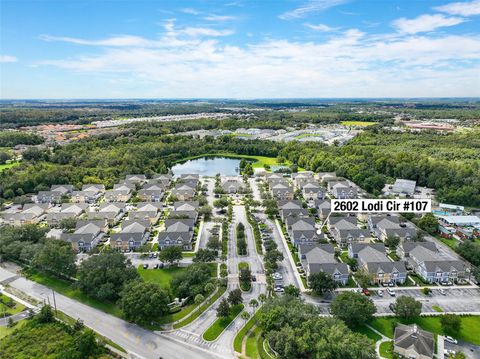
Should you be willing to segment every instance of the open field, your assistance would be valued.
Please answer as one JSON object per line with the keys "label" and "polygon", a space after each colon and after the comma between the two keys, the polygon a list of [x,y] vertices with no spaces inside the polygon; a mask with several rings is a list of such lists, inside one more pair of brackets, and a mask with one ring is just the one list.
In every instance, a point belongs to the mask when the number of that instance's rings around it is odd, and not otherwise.
{"label": "open field", "polygon": [[345,126],[355,126],[364,127],[374,125],[378,123],[374,122],[358,121],[357,121],[342,121],[341,124]]}

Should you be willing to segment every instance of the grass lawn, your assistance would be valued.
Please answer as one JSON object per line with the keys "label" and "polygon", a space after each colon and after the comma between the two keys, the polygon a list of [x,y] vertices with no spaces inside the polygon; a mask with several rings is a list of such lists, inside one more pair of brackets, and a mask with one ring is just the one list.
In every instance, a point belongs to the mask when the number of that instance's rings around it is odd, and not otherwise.
{"label": "grass lawn", "polygon": [[257,311],[254,316],[252,316],[236,335],[234,339],[234,350],[239,353],[243,352],[242,351],[242,343],[245,336],[249,330],[253,327],[257,320],[259,311]]}
{"label": "grass lawn", "polygon": [[345,126],[360,126],[362,127],[369,126],[377,124],[376,122],[357,121],[356,121],[342,121],[341,124]]}
{"label": "grass lawn", "polygon": [[0,172],[4,171],[3,170],[17,166],[21,163],[19,162],[10,162],[12,163],[8,163],[0,165]]}
{"label": "grass lawn", "polygon": [[10,328],[8,327],[0,326],[0,339],[5,337],[13,332],[15,329],[20,328],[27,323],[27,321],[29,320],[26,319],[16,322],[14,326]]}
{"label": "grass lawn", "polygon": [[437,312],[443,312],[443,311],[439,306],[433,305],[432,308],[433,309]]}
{"label": "grass lawn", "polygon": [[393,358],[393,341],[387,341],[389,342],[385,342],[381,343],[379,348],[380,354],[383,358],[387,358],[388,359]]}
{"label": "grass lawn", "polygon": [[186,267],[177,267],[175,266],[167,268],[155,269],[148,269],[150,268],[145,269],[140,265],[137,269],[139,274],[145,282],[157,283],[164,289],[169,289],[171,280],[177,275],[186,271]]}
{"label": "grass lawn", "polygon": [[192,322],[197,318],[206,310],[226,291],[226,287],[220,287],[213,297],[202,305],[195,313],[180,322],[173,325],[174,329],[177,329],[187,325]]}
{"label": "grass lawn", "polygon": [[239,304],[230,308],[230,312],[228,316],[224,318],[218,318],[203,334],[203,339],[207,341],[212,341],[218,338],[218,337],[224,330],[236,317],[243,310],[244,306],[243,304]]}
{"label": "grass lawn", "polygon": [[13,315],[21,312],[25,310],[25,306],[21,304],[14,301],[12,302],[15,304],[14,307],[10,307],[5,304],[11,300],[11,298],[3,294],[0,294],[0,301],[1,299],[0,306],[0,315],[2,315],[5,313],[11,315]]}
{"label": "grass lawn", "polygon": [[294,137],[295,139],[299,139],[311,137],[320,137],[321,135],[322,134],[308,133],[304,133]]}
{"label": "grass lawn", "polygon": [[453,238],[449,238],[449,239],[438,236],[435,236],[435,238],[436,238],[448,246],[452,249],[454,250],[457,248],[459,241]]}
{"label": "grass lawn", "polygon": [[373,340],[374,343],[381,339],[381,336],[366,326],[362,326],[357,328],[353,331],[366,335],[369,338]]}
{"label": "grass lawn", "polygon": [[[460,316],[462,323],[462,328],[454,338],[465,341],[476,345],[480,345],[480,316]],[[369,324],[389,338],[393,338],[394,329],[393,324],[397,322],[408,324],[406,321],[395,317],[384,317],[380,318],[376,318]],[[423,329],[431,332],[435,334],[444,334],[441,327],[439,316],[422,316],[414,319],[411,323],[416,323]]]}
{"label": "grass lawn", "polygon": [[262,345],[261,330],[259,327],[256,327],[250,334],[247,338],[246,345],[246,354],[248,358],[255,359],[261,358],[260,356],[259,349],[259,345]]}
{"label": "grass lawn", "polygon": [[89,297],[78,289],[74,287],[72,282],[67,281],[52,277],[42,273],[31,270],[24,272],[27,278],[38,283],[46,286],[61,294],[109,314],[122,318],[123,314],[119,306],[112,302],[102,301]]}
{"label": "grass lawn", "polygon": [[194,257],[196,253],[194,252],[182,252],[183,259],[184,258],[189,258]]}

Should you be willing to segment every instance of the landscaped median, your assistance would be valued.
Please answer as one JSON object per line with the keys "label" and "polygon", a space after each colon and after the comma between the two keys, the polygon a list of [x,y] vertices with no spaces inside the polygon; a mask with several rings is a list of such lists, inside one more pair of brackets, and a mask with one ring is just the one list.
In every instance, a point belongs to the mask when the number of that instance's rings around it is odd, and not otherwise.
{"label": "landscaped median", "polygon": [[250,267],[248,263],[244,262],[240,262],[238,265],[239,276],[240,286],[241,290],[247,292],[251,290],[251,276]]}
{"label": "landscaped median", "polygon": [[242,304],[238,304],[231,307],[229,311],[229,316],[216,319],[214,323],[203,333],[203,339],[207,341],[213,341],[217,339],[220,335],[233,321],[241,312],[245,306]]}

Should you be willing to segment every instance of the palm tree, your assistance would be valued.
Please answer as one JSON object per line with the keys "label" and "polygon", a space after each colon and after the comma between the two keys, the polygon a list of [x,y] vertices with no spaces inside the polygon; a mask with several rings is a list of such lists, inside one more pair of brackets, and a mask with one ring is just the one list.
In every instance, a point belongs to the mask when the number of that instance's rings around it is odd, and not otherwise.
{"label": "palm tree", "polygon": [[259,304],[257,300],[253,298],[249,303],[249,306],[253,308],[255,311],[256,306],[257,308]]}
{"label": "palm tree", "polygon": [[265,294],[261,293],[258,297],[258,300],[263,304],[266,300],[267,298]]}

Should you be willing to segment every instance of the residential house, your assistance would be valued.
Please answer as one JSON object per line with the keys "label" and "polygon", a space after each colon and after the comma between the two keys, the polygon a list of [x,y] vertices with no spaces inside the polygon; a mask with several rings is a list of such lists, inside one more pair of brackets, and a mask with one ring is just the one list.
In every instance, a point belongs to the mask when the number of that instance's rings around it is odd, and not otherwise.
{"label": "residential house", "polygon": [[151,202],[159,202],[163,199],[164,193],[162,185],[156,184],[148,184],[143,187],[143,188],[139,190],[137,195],[142,201]]}
{"label": "residential house", "polygon": [[362,229],[357,226],[357,218],[350,216],[334,217],[330,216],[329,219],[329,224],[330,232],[333,236],[337,243],[341,246],[346,246],[350,243],[355,242],[368,242],[371,237],[370,231],[366,229]]}
{"label": "residential house", "polygon": [[180,246],[184,250],[192,250],[192,242],[194,233],[193,229],[194,227],[194,223],[193,219],[167,219],[165,222],[166,231],[160,233],[158,238],[160,250],[170,246]]}
{"label": "residential house", "polygon": [[[415,324],[411,325],[397,324],[394,333],[394,353],[406,358],[413,359],[430,359],[434,358],[435,350],[435,341],[434,336],[432,333],[422,330]],[[440,354],[443,358],[443,353]]]}
{"label": "residential house", "polygon": [[126,206],[125,203],[102,203],[97,210],[91,211],[87,213],[89,219],[105,219],[110,225],[114,225],[119,222],[119,220],[124,216]]}
{"label": "residential house", "polygon": [[381,243],[370,244],[354,243],[349,244],[349,257],[357,259],[358,264],[358,268],[367,271],[372,277],[372,283],[378,284],[399,283],[405,283],[407,276],[407,271],[403,261],[391,261],[386,255],[385,246]]}
{"label": "residential house", "polygon": [[70,196],[74,189],[73,185],[52,185],[50,190],[54,192],[58,192],[63,196]]}
{"label": "residential house", "polygon": [[61,238],[66,241],[70,242],[72,244],[72,248],[76,251],[89,251],[95,247],[103,238],[105,234],[107,226],[105,220],[91,220],[85,221],[81,220],[83,221],[78,221],[74,233],[64,233]]}
{"label": "residential house", "polygon": [[271,187],[271,192],[273,197],[278,200],[293,200],[294,196],[294,192],[292,187],[287,184],[279,183],[272,186]]}
{"label": "residential house", "polygon": [[148,202],[142,203],[140,202],[136,204],[136,211],[130,211],[128,214],[128,220],[148,220],[151,225],[157,223],[160,217],[163,206],[161,203],[155,202]]}
{"label": "residential house", "polygon": [[148,181],[145,175],[143,174],[134,174],[132,175],[127,175],[125,178],[125,183],[127,183],[137,185],[137,184],[140,185]]}
{"label": "residential house", "polygon": [[406,259],[406,258],[410,257],[410,252],[414,249],[419,246],[423,247],[433,252],[437,252],[438,248],[437,250],[436,244],[432,241],[417,242],[409,241],[405,241],[400,243],[396,250],[397,255],[401,257]]}
{"label": "residential house", "polygon": [[267,174],[266,178],[266,182],[267,182],[270,188],[278,184],[287,184],[288,186],[288,182],[286,178],[281,174],[275,173],[271,173],[273,174]]}
{"label": "residential house", "polygon": [[318,199],[313,202],[314,208],[316,208],[319,218],[325,221],[331,212],[331,203],[329,199]]}
{"label": "residential house", "polygon": [[348,181],[330,181],[327,186],[328,190],[335,198],[340,199],[350,199],[357,198],[358,194],[357,192],[357,188],[349,183]]}
{"label": "residential house", "polygon": [[114,189],[110,190],[105,191],[105,200],[108,202],[127,202],[131,199],[132,195],[132,191],[129,189]]}
{"label": "residential house", "polygon": [[[64,203],[59,210],[47,213],[46,222],[51,226],[55,226],[59,224],[62,220],[70,218],[78,218],[85,212],[88,207],[88,204],[82,203]],[[59,207],[55,207],[56,209]]]}
{"label": "residential house", "polygon": [[32,198],[35,203],[42,204],[57,204],[62,202],[62,194],[61,192],[51,191],[40,191],[36,194]]}
{"label": "residential house", "polygon": [[375,233],[380,240],[385,241],[389,237],[398,237],[401,241],[408,240],[412,240],[416,236],[417,232],[414,227],[409,227],[404,223],[401,222],[399,216],[377,215],[370,215],[368,219],[368,223],[371,231]]}
{"label": "residential house", "polygon": [[163,188],[165,188],[169,187],[172,181],[172,175],[170,174],[159,174],[153,176],[152,181],[158,183],[162,184]]}
{"label": "residential house", "polygon": [[324,183],[328,183],[330,181],[337,179],[337,177],[336,172],[319,172],[317,175],[318,180]]}
{"label": "residential house", "polygon": [[409,264],[413,267],[415,272],[425,281],[429,283],[443,283],[454,282],[465,277],[466,268],[463,261],[447,259],[439,255],[438,251],[433,251],[429,248],[419,245],[410,250],[408,260]]}
{"label": "residential house", "polygon": [[82,186],[82,191],[73,191],[71,198],[72,202],[79,203],[93,203],[97,201],[105,192],[105,186],[102,184],[86,184]]}
{"label": "residential house", "polygon": [[287,217],[287,228],[289,236],[292,241],[293,245],[297,247],[298,245],[308,243],[315,243],[324,238],[323,234],[317,234],[317,230],[315,227],[315,222],[313,218],[297,218]]}
{"label": "residential house", "polygon": [[17,208],[5,211],[1,214],[3,224],[4,223],[10,225],[17,226],[21,226],[27,224],[35,224],[41,222],[45,217],[46,212],[50,208],[50,204],[39,204],[37,203],[33,204],[25,204],[22,209]]}
{"label": "residential house", "polygon": [[180,183],[172,190],[172,195],[180,201],[191,201],[194,199],[196,191],[195,186],[192,187],[186,184]]}
{"label": "residential house", "polygon": [[319,199],[323,199],[325,196],[325,191],[320,185],[315,182],[307,182],[302,188],[302,194],[305,200],[308,201],[313,201]]}
{"label": "residential house", "polygon": [[119,233],[115,233],[111,235],[110,243],[113,248],[118,249],[123,251],[132,250],[136,249],[145,244],[149,237],[149,233],[148,230],[150,226],[150,221],[140,220],[127,220],[122,224],[122,228]]}
{"label": "residential house", "polygon": [[226,178],[228,179],[224,179],[221,183],[221,187],[222,187],[224,192],[230,194],[241,193],[245,192],[245,186],[243,182],[243,181],[238,178]]}
{"label": "residential house", "polygon": [[176,201],[178,202],[174,202],[174,210],[169,213],[169,218],[188,218],[192,219],[196,222],[198,218],[198,211],[199,205],[198,201]]}
{"label": "residential house", "polygon": [[294,173],[291,175],[295,186],[295,187],[299,189],[302,189],[307,183],[314,182],[314,176],[313,172],[307,171],[303,172]]}
{"label": "residential house", "polygon": [[331,275],[336,282],[343,285],[347,284],[349,276],[348,264],[338,262],[335,258],[335,252],[334,247],[330,244],[300,244],[298,247],[298,254],[308,280],[311,275],[319,272],[323,272]]}

